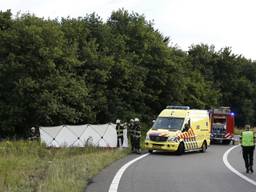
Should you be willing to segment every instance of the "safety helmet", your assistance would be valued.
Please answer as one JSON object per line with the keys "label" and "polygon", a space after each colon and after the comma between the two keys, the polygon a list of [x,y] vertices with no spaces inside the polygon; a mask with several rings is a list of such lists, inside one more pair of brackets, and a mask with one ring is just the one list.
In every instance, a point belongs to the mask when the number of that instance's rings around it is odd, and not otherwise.
{"label": "safety helmet", "polygon": [[116,124],[120,124],[121,123],[120,119],[117,119],[116,122]]}
{"label": "safety helmet", "polygon": [[139,122],[140,121],[139,118],[135,118],[134,121],[135,122]]}
{"label": "safety helmet", "polygon": [[250,125],[248,124],[246,124],[245,127],[246,130],[249,130],[250,129]]}
{"label": "safety helmet", "polygon": [[130,119],[130,122],[134,122],[134,119]]}
{"label": "safety helmet", "polygon": [[33,132],[35,132],[35,127],[32,127],[31,130]]}

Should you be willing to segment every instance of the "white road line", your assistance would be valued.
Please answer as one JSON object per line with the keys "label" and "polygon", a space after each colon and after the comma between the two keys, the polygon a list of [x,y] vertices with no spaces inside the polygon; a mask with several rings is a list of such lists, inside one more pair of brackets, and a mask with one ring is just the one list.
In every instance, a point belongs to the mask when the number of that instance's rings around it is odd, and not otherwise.
{"label": "white road line", "polygon": [[231,166],[227,159],[228,158],[228,154],[235,148],[241,146],[239,145],[235,146],[234,146],[229,149],[224,153],[223,157],[223,161],[227,168],[231,170],[234,173],[243,179],[252,184],[256,186],[256,181],[253,180],[241,173]]}
{"label": "white road line", "polygon": [[134,159],[130,161],[121,167],[118,171],[113,179],[108,191],[109,192],[117,192],[118,190],[119,183],[124,172],[128,167],[137,161],[147,156],[148,155],[150,154],[148,153],[143,155],[142,155],[137,158]]}

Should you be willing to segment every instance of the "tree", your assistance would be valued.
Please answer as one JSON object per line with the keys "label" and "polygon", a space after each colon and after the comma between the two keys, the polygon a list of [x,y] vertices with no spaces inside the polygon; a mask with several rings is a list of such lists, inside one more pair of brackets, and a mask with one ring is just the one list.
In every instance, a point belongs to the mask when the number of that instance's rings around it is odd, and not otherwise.
{"label": "tree", "polygon": [[30,15],[23,15],[14,21],[10,28],[1,31],[2,35],[1,38],[2,46],[6,48],[1,50],[2,60],[1,58],[0,78],[2,83],[0,88],[1,100],[1,112],[0,117],[6,120],[1,122],[1,127],[14,128],[17,135],[28,135],[28,131],[32,126],[45,125],[51,125],[61,123],[78,123],[86,120],[85,114],[90,114],[90,109],[86,103],[87,89],[85,82],[81,81],[81,78],[74,75],[73,70],[79,63],[72,53],[68,51],[65,46],[65,40],[62,32],[57,22],[48,20],[46,21]]}
{"label": "tree", "polygon": [[104,123],[113,121],[117,118],[124,120],[137,117],[148,123],[164,108],[168,105],[189,105],[193,108],[201,108],[206,109],[219,106],[230,106],[237,115],[237,125],[241,126],[245,123],[255,123],[254,118],[256,107],[255,97],[256,93],[255,63],[239,55],[233,54],[231,48],[224,48],[218,51],[212,46],[202,44],[191,46],[188,52],[169,45],[170,37],[166,37],[154,28],[154,24],[143,15],[121,9],[112,13],[106,23],[95,13],[80,18],[63,18],[59,20],[42,19],[30,14],[23,14],[13,18],[10,10],[0,13],[0,121],[1,134],[18,135],[27,135],[30,127],[44,125],[95,123]]}

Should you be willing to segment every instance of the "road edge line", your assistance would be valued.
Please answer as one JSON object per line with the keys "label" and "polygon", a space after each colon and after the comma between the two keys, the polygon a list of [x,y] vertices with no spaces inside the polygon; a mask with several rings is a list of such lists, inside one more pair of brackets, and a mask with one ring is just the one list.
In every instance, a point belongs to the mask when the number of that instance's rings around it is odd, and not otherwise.
{"label": "road edge line", "polygon": [[227,159],[230,152],[235,148],[241,145],[236,145],[238,146],[234,146],[230,148],[224,153],[223,157],[223,161],[226,167],[231,171],[243,179],[252,184],[256,186],[256,181],[255,181],[248,177],[238,171],[233,167],[231,165],[228,161],[228,159]]}
{"label": "road edge line", "polygon": [[137,161],[149,155],[149,153],[142,155],[128,162],[119,169],[113,179],[109,188],[108,192],[117,192],[119,184],[120,181],[123,174],[128,167]]}

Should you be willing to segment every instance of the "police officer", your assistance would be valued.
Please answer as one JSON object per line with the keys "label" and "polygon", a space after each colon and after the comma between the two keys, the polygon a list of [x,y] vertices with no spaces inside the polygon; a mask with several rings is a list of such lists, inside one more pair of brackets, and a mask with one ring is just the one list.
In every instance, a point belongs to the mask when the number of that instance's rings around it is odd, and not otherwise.
{"label": "police officer", "polygon": [[140,145],[141,131],[140,122],[138,118],[135,118],[134,121],[134,144],[135,152],[137,153],[141,153]]}
{"label": "police officer", "polygon": [[135,149],[134,140],[134,120],[132,119],[130,119],[130,121],[128,125],[129,137],[130,135],[131,149],[133,153]]}
{"label": "police officer", "polygon": [[117,147],[122,147],[123,145],[123,139],[124,141],[123,132],[123,125],[122,127],[121,122],[118,118],[116,121],[116,125],[117,137]]}
{"label": "police officer", "polygon": [[255,146],[254,138],[254,134],[253,131],[250,131],[250,125],[246,125],[245,127],[246,131],[243,131],[241,134],[241,142],[243,157],[245,162],[246,172],[247,173],[249,173],[249,171],[253,172],[253,158]]}

